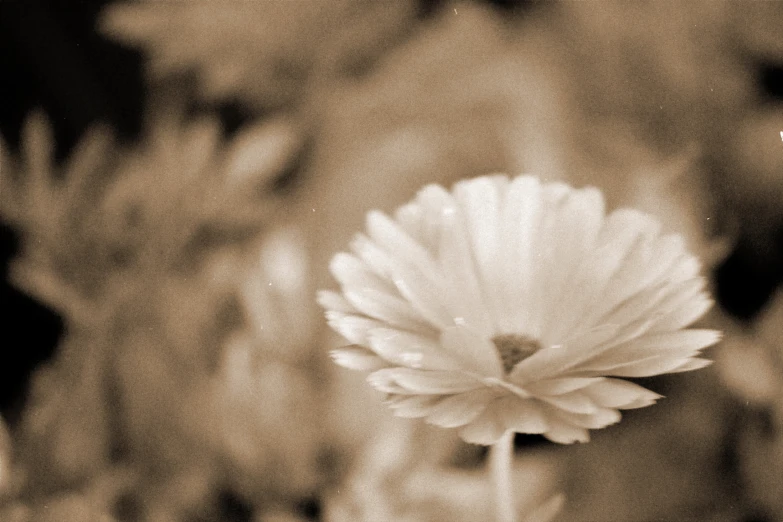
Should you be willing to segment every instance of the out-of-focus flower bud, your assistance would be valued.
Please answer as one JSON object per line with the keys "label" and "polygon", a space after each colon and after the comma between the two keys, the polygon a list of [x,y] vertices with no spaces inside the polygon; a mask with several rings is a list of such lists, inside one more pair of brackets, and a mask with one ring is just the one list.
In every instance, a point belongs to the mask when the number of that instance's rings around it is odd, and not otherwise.
{"label": "out-of-focus flower bud", "polygon": [[31,487],[46,490],[55,485],[75,485],[95,474],[107,464],[109,451],[109,429],[105,398],[104,378],[107,370],[100,343],[88,335],[72,335],[61,346],[62,356],[55,364],[41,368],[34,377],[32,393],[23,417],[19,437],[19,450],[27,465]]}
{"label": "out-of-focus flower bud", "polygon": [[302,97],[316,74],[324,76],[350,73],[369,62],[399,38],[414,21],[416,3],[411,0],[378,3],[364,0],[337,0],[332,2],[294,3],[284,0],[273,0],[260,3],[234,3],[220,6],[208,3],[186,4],[143,2],[133,4],[118,2],[104,11],[100,25],[103,31],[119,41],[141,47],[148,52],[153,75],[161,76],[193,70],[197,73],[200,95],[210,99],[224,99],[236,97],[256,106],[271,107],[290,105]]}
{"label": "out-of-focus flower bud", "polygon": [[777,110],[756,113],[746,117],[743,121],[737,123],[735,138],[731,143],[729,168],[732,175],[731,198],[751,207],[764,209],[768,212],[776,212],[775,218],[783,218],[783,210],[780,206],[780,202],[783,198],[783,140],[780,135],[783,130],[783,111]]}
{"label": "out-of-focus flower bud", "polygon": [[[483,471],[449,467],[446,461],[433,459],[432,451],[447,440],[430,429],[401,419],[385,419],[376,434],[362,449],[347,479],[334,491],[327,495],[325,517],[326,522],[344,522],[364,520],[422,522],[436,522],[444,520],[463,522],[486,519],[486,513],[491,512],[492,492]],[[521,456],[515,459],[513,466],[514,499],[521,522],[548,522],[562,507],[562,496],[551,497],[557,481],[557,463],[551,454],[540,453]]]}
{"label": "out-of-focus flower bud", "polygon": [[245,309],[245,315],[250,327],[250,334],[255,336],[261,348],[259,353],[261,357],[273,357],[286,362],[301,364],[311,356],[318,315],[312,297],[312,278],[310,270],[309,254],[302,233],[297,229],[290,227],[270,231],[261,244],[256,259],[252,261],[240,288],[241,302]]}
{"label": "out-of-focus flower bud", "polygon": [[783,391],[783,377],[779,365],[768,347],[755,338],[744,338],[733,336],[727,338],[724,344],[716,354],[716,367],[725,385],[739,398],[756,407],[768,407],[776,396]]}
{"label": "out-of-focus flower bud", "polygon": [[301,130],[290,120],[281,118],[276,120],[262,122],[243,130],[233,139],[226,153],[225,175],[228,189],[249,190],[254,188],[258,191],[265,186],[272,184],[274,180],[285,168],[291,164],[296,153],[301,146]]}

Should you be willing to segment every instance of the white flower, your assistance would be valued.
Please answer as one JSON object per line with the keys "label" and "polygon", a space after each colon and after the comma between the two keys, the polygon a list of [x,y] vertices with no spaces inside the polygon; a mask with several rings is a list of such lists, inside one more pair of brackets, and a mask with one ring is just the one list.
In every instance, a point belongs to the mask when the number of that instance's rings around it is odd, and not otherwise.
{"label": "white flower", "polygon": [[679,235],[661,235],[658,222],[637,210],[622,209],[605,216],[603,197],[596,188],[574,189],[562,183],[543,183],[528,175],[512,179],[497,175],[458,182],[450,193],[436,184],[423,188],[414,200],[398,209],[393,219],[375,210],[367,216],[367,235],[358,234],[351,245],[353,253],[339,253],[332,259],[331,270],[343,289],[341,294],[324,290],[318,295],[330,325],[352,344],[332,353],[336,363],[349,368],[370,371],[369,384],[388,395],[388,404],[402,417],[423,417],[441,427],[460,428],[459,435],[468,442],[492,445],[505,431],[542,434],[554,442],[588,441],[588,431],[619,422],[619,410],[652,405],[660,395],[619,377],[639,377],[704,368],[710,362],[697,357],[700,350],[719,341],[719,331],[684,329],[704,314],[711,305],[697,259],[686,252]]}

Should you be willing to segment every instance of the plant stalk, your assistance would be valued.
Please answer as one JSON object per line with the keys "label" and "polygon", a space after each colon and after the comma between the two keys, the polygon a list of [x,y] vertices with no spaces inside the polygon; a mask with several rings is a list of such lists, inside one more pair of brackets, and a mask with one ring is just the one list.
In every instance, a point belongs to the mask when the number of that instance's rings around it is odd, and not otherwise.
{"label": "plant stalk", "polygon": [[516,522],[516,515],[512,492],[511,473],[514,454],[514,431],[509,429],[490,449],[490,457],[489,466],[495,494],[496,522]]}

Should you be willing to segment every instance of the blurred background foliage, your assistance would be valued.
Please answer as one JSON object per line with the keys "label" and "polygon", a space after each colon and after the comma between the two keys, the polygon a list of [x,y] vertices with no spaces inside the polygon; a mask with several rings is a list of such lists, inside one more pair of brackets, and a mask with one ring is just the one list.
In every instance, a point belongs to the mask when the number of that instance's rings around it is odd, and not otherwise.
{"label": "blurred background foliage", "polygon": [[581,447],[556,448],[535,437],[517,437],[518,508],[527,513],[557,490],[567,497],[558,521],[783,521],[783,69],[783,3],[701,1],[623,2],[284,0],[107,3],[32,0],[0,2],[0,88],[3,348],[0,358],[0,519],[13,521],[480,520],[490,511],[481,471],[484,453],[444,434],[392,418],[355,378],[329,366],[325,353],[338,340],[326,332],[313,302],[314,289],[328,286],[327,260],[348,241],[370,208],[392,209],[429,181],[445,183],[493,171],[524,172],[602,188],[611,207],[633,205],[659,216],[666,229],[683,234],[702,257],[719,305],[706,322],[727,332],[711,370],[644,383],[669,397],[657,407],[634,413]]}

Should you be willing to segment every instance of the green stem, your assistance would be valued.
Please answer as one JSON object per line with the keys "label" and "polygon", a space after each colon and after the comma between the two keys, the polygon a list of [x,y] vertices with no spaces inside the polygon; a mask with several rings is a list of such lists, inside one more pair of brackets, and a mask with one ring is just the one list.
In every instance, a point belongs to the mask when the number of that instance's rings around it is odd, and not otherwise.
{"label": "green stem", "polygon": [[514,432],[509,430],[490,448],[490,469],[495,495],[496,522],[515,522],[516,516],[512,493],[511,472],[514,453],[513,443],[514,439]]}

